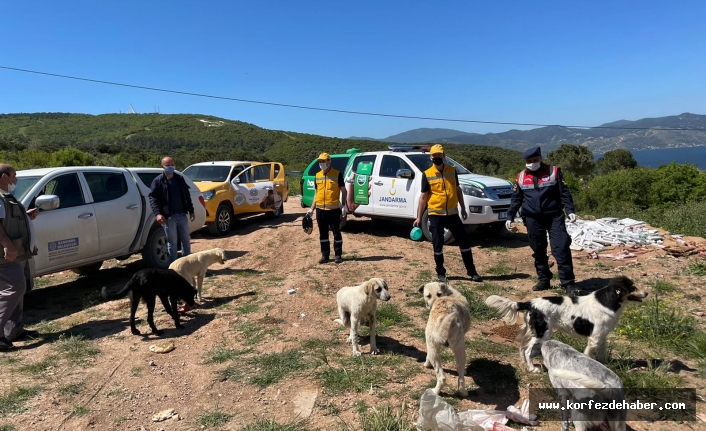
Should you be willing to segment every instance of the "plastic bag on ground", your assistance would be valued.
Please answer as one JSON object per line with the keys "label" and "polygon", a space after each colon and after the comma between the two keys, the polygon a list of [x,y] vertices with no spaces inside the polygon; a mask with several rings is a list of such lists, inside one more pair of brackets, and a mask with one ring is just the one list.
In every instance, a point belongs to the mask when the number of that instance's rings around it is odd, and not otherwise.
{"label": "plastic bag on ground", "polygon": [[438,396],[431,389],[427,389],[420,399],[419,417],[416,424],[418,431],[492,431],[496,429],[512,429],[507,427],[496,427],[496,424],[505,425],[510,417],[514,422],[536,425],[535,415],[528,415],[529,400],[525,400],[520,410],[512,406],[508,407],[508,411],[488,410],[469,410],[459,413],[451,406]]}

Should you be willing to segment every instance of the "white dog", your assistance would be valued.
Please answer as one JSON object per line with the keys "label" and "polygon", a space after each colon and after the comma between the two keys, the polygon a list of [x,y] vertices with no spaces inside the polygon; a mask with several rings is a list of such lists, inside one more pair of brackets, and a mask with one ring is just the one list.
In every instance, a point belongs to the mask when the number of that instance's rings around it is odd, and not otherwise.
{"label": "white dog", "polygon": [[[600,363],[577,351],[571,347],[556,340],[551,340],[541,343],[541,353],[544,365],[547,367],[550,381],[561,398],[561,405],[565,406],[567,401],[591,403],[616,401],[620,402],[624,400],[623,386],[619,377],[612,371]],[[622,409],[615,410],[607,409],[579,409],[571,410],[562,408],[562,431],[569,431],[569,420],[573,421],[576,431],[581,431],[600,428],[602,426],[612,431],[624,431],[626,427],[625,422],[628,410]],[[534,349],[535,353],[540,344],[536,344]]]}
{"label": "white dog", "polygon": [[352,345],[354,356],[361,356],[358,344],[358,327],[363,319],[368,319],[370,330],[370,344],[371,354],[376,355],[378,351],[376,344],[376,318],[377,298],[383,301],[387,301],[391,298],[385,280],[381,278],[373,278],[360,285],[354,286],[342,287],[337,293],[338,310],[340,318],[333,320],[342,325],[350,328],[350,334],[348,340]]}
{"label": "white dog", "polygon": [[418,289],[423,295],[426,306],[431,309],[425,333],[427,348],[427,357],[424,365],[428,368],[434,368],[437,379],[436,387],[432,390],[438,395],[445,382],[445,378],[441,356],[441,347],[447,344],[452,350],[456,359],[458,378],[458,384],[457,388],[460,395],[464,397],[468,395],[465,385],[466,354],[465,345],[465,335],[470,328],[470,312],[468,302],[462,294],[445,283],[431,282],[422,286]]}
{"label": "white dog", "polygon": [[224,264],[226,260],[225,251],[220,248],[216,248],[191,254],[180,258],[174,261],[169,267],[178,273],[196,288],[198,293],[197,296],[199,301],[203,301],[202,294],[202,287],[204,277],[209,266],[215,263]]}
{"label": "white dog", "polygon": [[612,278],[609,285],[586,296],[578,297],[560,296],[535,298],[528,302],[518,302],[496,295],[489,296],[485,302],[488,306],[499,311],[505,323],[514,324],[519,311],[525,311],[524,318],[525,324],[521,326],[518,337],[521,341],[520,353],[523,360],[530,371],[540,372],[542,368],[533,366],[533,347],[536,343],[550,339],[555,329],[573,335],[578,335],[589,338],[584,354],[605,363],[606,359],[607,336],[615,328],[626,305],[630,302],[641,302],[648,294],[638,289],[630,279],[624,276]]}

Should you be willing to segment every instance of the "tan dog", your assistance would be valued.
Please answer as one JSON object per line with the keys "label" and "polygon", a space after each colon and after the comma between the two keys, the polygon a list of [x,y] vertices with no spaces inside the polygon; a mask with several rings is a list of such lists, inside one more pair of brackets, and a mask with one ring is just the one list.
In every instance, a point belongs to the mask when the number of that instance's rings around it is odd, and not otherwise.
{"label": "tan dog", "polygon": [[428,368],[435,368],[437,383],[433,391],[438,395],[445,382],[445,378],[441,358],[441,347],[447,344],[452,350],[456,360],[458,376],[458,393],[464,397],[468,395],[465,385],[466,352],[465,347],[465,334],[470,328],[470,312],[468,302],[462,294],[445,283],[433,282],[419,287],[419,292],[423,294],[427,308],[431,309],[425,333],[427,348],[427,357],[424,365]]}
{"label": "tan dog", "polygon": [[219,247],[212,249],[194,253],[176,260],[168,268],[177,272],[197,289],[197,297],[199,301],[203,301],[202,294],[202,287],[204,277],[209,266],[215,263],[224,264],[226,260],[225,251]]}
{"label": "tan dog", "polygon": [[385,280],[381,278],[373,278],[360,285],[344,287],[337,292],[337,296],[338,310],[340,318],[333,321],[350,328],[350,334],[348,340],[352,345],[354,356],[361,356],[358,344],[358,326],[363,319],[368,319],[370,330],[370,347],[372,356],[378,354],[378,350],[376,344],[376,315],[377,299],[388,301],[390,297]]}

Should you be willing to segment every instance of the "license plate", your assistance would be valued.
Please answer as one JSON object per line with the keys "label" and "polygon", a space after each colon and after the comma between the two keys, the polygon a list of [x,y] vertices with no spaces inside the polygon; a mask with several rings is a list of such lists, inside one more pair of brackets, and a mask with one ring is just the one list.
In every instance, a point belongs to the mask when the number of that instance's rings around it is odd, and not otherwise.
{"label": "license plate", "polygon": [[498,218],[501,219],[507,219],[507,212],[500,212]]}

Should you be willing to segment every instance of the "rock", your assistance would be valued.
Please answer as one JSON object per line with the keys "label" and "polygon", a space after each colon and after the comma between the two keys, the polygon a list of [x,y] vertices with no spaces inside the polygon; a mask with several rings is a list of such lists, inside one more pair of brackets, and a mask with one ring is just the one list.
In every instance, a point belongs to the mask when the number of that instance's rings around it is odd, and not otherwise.
{"label": "rock", "polygon": [[160,412],[152,416],[152,421],[155,422],[160,422],[169,419],[173,418],[176,414],[175,410],[173,409],[168,409]]}
{"label": "rock", "polygon": [[299,418],[308,418],[312,413],[318,394],[318,390],[303,390],[298,393],[292,401],[294,408],[294,415]]}

